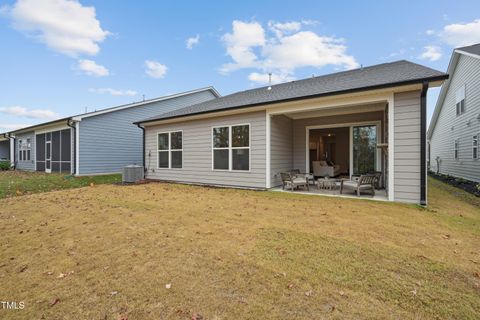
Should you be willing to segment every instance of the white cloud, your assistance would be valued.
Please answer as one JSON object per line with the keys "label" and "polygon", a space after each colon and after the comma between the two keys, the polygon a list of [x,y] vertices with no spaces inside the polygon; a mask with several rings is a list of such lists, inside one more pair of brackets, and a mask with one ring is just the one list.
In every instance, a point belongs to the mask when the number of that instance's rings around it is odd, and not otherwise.
{"label": "white cloud", "polygon": [[[270,80],[270,76],[266,73],[262,73],[254,72],[249,74],[248,79],[253,82],[261,84],[269,84]],[[286,74],[272,74],[271,79],[271,84],[283,83],[284,82],[291,81],[295,80],[295,78]]]}
{"label": "white cloud", "polygon": [[440,47],[436,46],[425,46],[424,48],[424,52],[418,57],[421,59],[423,59],[431,61],[435,61],[439,60],[442,56],[442,52]]}
{"label": "white cloud", "polygon": [[254,47],[262,47],[266,44],[265,31],[259,23],[255,22],[249,23],[235,20],[232,24],[233,32],[225,34],[222,39],[226,45],[228,55],[233,59],[234,63],[225,64],[221,69],[221,72],[228,73],[227,72],[243,68],[256,67],[258,62],[257,57],[253,50]]}
{"label": "white cloud", "polygon": [[110,32],[102,29],[99,21],[96,17],[95,8],[90,6],[84,6],[76,0],[18,0],[13,6],[8,9],[8,13],[12,20],[14,28],[33,36],[38,39],[52,49],[63,54],[75,57],[81,54],[94,55],[100,51],[99,43],[103,42]]}
{"label": "white cloud", "polygon": [[426,30],[425,34],[428,35],[434,35],[436,33],[435,30],[429,29],[430,30]]}
{"label": "white cloud", "polygon": [[14,130],[30,126],[30,124],[15,124],[7,123],[9,124],[0,123],[0,132],[5,132]]}
{"label": "white cloud", "polygon": [[95,62],[96,61],[83,59],[78,61],[77,68],[81,71],[88,75],[90,75],[98,77],[108,76],[109,74],[109,70],[105,67],[101,65],[99,65]]}
{"label": "white cloud", "polygon": [[303,20],[301,21],[303,25],[308,25],[306,26],[314,25],[318,25],[319,23],[320,22],[316,20],[312,20],[306,19],[308,20]]}
{"label": "white cloud", "polygon": [[168,69],[167,66],[156,61],[150,60],[146,60],[145,63],[146,69],[145,71],[148,76],[155,78],[164,78]]}
{"label": "white cloud", "polygon": [[193,47],[199,43],[200,39],[200,35],[198,33],[195,37],[191,37],[186,40],[186,45],[187,49],[193,49]]}
{"label": "white cloud", "polygon": [[458,23],[446,25],[443,29],[439,34],[441,39],[446,43],[454,47],[458,47],[472,45],[480,42],[480,18],[473,21],[466,23]]}
{"label": "white cloud", "polygon": [[301,22],[294,21],[290,22],[280,23],[272,21],[268,21],[268,28],[275,33],[277,37],[280,37],[284,35],[282,34],[286,34],[300,30],[302,26]]}
{"label": "white cloud", "polygon": [[315,67],[320,68],[328,65],[332,65],[346,69],[351,69],[360,66],[354,57],[346,53],[347,49],[343,39],[319,35],[311,31],[302,31],[301,28],[308,23],[294,21],[283,23],[270,21],[267,28],[273,35],[269,35],[260,23],[253,22],[232,21],[232,33],[226,33],[222,39],[226,46],[228,55],[232,58],[233,62],[225,64],[221,67],[220,72],[225,73],[240,69],[256,69],[263,72],[254,72],[250,74],[249,79],[254,82],[265,83],[264,78],[268,72],[272,72],[278,80],[292,80],[295,69],[303,67]]}
{"label": "white cloud", "polygon": [[137,95],[137,91],[131,90],[119,90],[111,88],[91,88],[87,90],[92,93],[105,94],[105,93],[109,94],[113,96],[133,96]]}
{"label": "white cloud", "polygon": [[28,110],[27,108],[19,106],[11,106],[9,107],[0,107],[0,113],[18,117],[22,117],[36,119],[54,119],[59,117],[58,114],[53,111],[46,109],[36,109]]}
{"label": "white cloud", "polygon": [[347,47],[344,45],[342,40],[330,37],[320,36],[310,31],[302,31],[292,35],[283,37],[277,43],[267,46],[262,50],[266,58],[264,64],[267,69],[279,69],[285,72],[293,72],[295,68],[310,66],[320,68],[327,65],[334,65],[343,67],[346,69],[352,69],[358,67],[358,64],[352,56],[345,54]]}

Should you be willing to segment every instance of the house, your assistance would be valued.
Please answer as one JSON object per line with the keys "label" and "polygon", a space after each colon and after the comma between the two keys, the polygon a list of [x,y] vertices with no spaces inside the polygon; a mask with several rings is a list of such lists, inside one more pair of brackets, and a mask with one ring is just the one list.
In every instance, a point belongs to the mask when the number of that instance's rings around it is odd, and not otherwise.
{"label": "house", "polygon": [[137,122],[144,130],[144,161],[147,179],[162,180],[189,183],[260,189],[269,189],[281,185],[281,172],[297,169],[305,173],[312,172],[312,161],[327,159],[334,154],[342,172],[350,176],[375,171],[382,173],[388,200],[426,204],[426,94],[429,87],[439,86],[448,78],[447,74],[407,61],[397,61],[348,71],[239,92],[165,113]]}
{"label": "house", "polygon": [[10,160],[11,157],[10,152],[10,140],[6,134],[0,134],[0,161],[5,160]]}
{"label": "house", "polygon": [[123,166],[136,163],[142,164],[142,129],[134,125],[134,121],[160,113],[170,111],[190,105],[218,98],[219,95],[213,87],[200,89],[105,109],[64,118],[9,132],[6,136],[11,137],[13,160],[15,169],[46,172],[61,172],[78,175],[88,175],[114,173],[121,172]]}
{"label": "house", "polygon": [[480,44],[454,49],[448,68],[449,80],[445,82],[441,90],[432,118],[428,132],[429,148],[429,164],[432,171],[462,178],[473,181],[480,182],[479,140],[480,136]]}

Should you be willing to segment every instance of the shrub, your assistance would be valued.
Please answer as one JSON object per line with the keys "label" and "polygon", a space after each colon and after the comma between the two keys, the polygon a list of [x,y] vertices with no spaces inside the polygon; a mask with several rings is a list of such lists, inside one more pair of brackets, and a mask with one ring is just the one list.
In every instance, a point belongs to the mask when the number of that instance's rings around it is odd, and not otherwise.
{"label": "shrub", "polygon": [[0,171],[5,171],[10,169],[11,165],[10,161],[6,160],[2,160],[1,162],[0,160]]}

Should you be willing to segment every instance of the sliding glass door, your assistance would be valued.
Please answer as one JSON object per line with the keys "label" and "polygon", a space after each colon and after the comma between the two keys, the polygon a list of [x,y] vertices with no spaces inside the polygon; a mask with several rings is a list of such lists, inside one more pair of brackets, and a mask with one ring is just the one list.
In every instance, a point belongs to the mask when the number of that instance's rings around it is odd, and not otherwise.
{"label": "sliding glass door", "polygon": [[377,152],[376,148],[377,142],[377,129],[375,125],[369,125],[365,126],[354,126],[353,128],[353,174],[358,175],[364,174],[371,173],[376,171],[376,156]]}

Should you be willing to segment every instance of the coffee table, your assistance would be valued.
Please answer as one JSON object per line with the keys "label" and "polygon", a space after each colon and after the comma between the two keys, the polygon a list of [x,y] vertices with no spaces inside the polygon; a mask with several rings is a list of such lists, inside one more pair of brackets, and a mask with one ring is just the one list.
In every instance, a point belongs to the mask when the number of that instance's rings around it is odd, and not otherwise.
{"label": "coffee table", "polygon": [[323,189],[334,190],[338,187],[337,186],[338,179],[334,178],[318,178],[317,181],[317,189]]}

